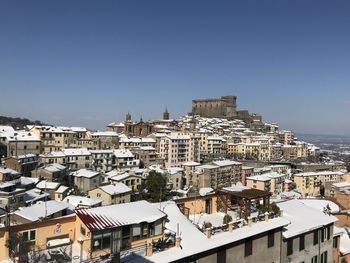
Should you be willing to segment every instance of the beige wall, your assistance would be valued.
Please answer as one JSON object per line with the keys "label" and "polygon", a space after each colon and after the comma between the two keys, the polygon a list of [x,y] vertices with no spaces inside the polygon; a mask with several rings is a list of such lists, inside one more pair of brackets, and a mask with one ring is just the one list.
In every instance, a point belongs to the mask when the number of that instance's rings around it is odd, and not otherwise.
{"label": "beige wall", "polygon": [[[75,224],[76,218],[74,214],[73,216],[63,217],[57,219],[47,220],[43,222],[32,223],[24,224],[12,227],[11,230],[17,233],[22,233],[29,230],[36,230],[36,238],[34,248],[38,250],[46,249],[46,245],[49,238],[61,237],[67,235],[73,242],[75,239]],[[0,231],[0,261],[8,259],[8,250],[5,246],[6,240],[8,236],[8,228],[2,228]]]}
{"label": "beige wall", "polygon": [[176,203],[181,206],[183,206],[188,210],[189,214],[198,214],[205,213],[205,210],[206,200],[211,200],[211,213],[215,213],[219,210],[217,210],[217,205],[218,199],[217,201],[217,196],[213,195],[212,196],[204,197],[198,196],[198,197],[179,199],[181,200],[176,200]]}
{"label": "beige wall", "polygon": [[246,185],[249,187],[260,190],[267,191],[265,190],[270,191],[270,188],[268,186],[269,181],[262,181],[250,179],[247,178],[246,181]]}
{"label": "beige wall", "polygon": [[97,198],[101,200],[102,200],[102,206],[107,205],[115,204],[126,203],[130,202],[131,198],[130,192],[128,193],[117,195],[112,196],[101,189],[99,188],[98,188],[88,191],[88,195],[92,198]]}

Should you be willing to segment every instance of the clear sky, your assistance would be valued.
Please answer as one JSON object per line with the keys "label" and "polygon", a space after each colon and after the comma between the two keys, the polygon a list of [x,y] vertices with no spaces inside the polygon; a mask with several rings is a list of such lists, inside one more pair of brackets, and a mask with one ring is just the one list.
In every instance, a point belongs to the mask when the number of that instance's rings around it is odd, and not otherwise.
{"label": "clear sky", "polygon": [[124,120],[125,113],[130,111],[134,120],[159,118],[167,105],[172,117],[177,117],[191,111],[191,99],[218,97],[222,95],[237,95],[238,107],[263,114],[264,121],[279,123],[281,128],[292,129],[298,132],[313,133],[350,134],[350,1],[265,0],[249,1],[190,1],[186,0],[166,1],[12,1],[0,1],[0,115],[25,117],[59,125],[85,126],[101,130],[108,122]]}

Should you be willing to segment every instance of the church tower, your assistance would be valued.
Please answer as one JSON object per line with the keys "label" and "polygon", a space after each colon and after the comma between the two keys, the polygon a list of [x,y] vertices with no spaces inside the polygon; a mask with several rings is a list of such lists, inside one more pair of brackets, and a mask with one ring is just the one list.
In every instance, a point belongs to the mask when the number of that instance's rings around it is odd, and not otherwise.
{"label": "church tower", "polygon": [[125,123],[132,123],[131,116],[132,115],[128,112],[126,115]]}
{"label": "church tower", "polygon": [[163,120],[169,120],[170,116],[169,112],[168,111],[167,106],[163,114]]}

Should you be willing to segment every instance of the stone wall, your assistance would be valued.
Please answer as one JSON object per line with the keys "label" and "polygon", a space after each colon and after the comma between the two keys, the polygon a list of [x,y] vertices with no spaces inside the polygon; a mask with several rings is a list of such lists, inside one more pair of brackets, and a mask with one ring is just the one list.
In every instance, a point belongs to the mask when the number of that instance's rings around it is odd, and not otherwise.
{"label": "stone wall", "polygon": [[236,96],[222,96],[221,98],[217,99],[213,99],[193,100],[192,103],[192,112],[203,117],[207,117],[212,118],[214,117],[219,118],[225,118],[232,119],[237,116],[236,115],[237,110],[236,101]]}

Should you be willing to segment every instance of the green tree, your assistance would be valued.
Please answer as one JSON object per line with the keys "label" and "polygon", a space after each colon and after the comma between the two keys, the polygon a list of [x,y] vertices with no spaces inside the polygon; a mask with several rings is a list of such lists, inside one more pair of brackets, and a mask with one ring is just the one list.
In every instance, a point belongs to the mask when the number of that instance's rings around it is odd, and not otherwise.
{"label": "green tree", "polygon": [[166,191],[166,177],[161,174],[154,171],[150,171],[150,172],[146,179],[146,187],[149,194],[152,202],[159,202],[160,200],[164,200],[165,195]]}

